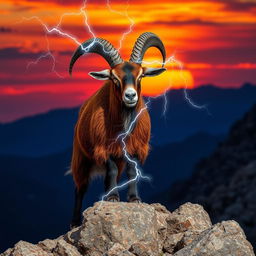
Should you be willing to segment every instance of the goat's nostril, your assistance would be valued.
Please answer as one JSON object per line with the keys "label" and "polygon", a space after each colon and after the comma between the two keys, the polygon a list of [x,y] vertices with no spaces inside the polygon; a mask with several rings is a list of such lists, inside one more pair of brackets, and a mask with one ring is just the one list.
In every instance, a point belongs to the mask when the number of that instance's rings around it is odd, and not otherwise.
{"label": "goat's nostril", "polygon": [[125,93],[125,97],[129,99],[130,100],[135,99],[133,98],[137,95],[136,94],[135,92],[132,93],[128,92],[130,93]]}

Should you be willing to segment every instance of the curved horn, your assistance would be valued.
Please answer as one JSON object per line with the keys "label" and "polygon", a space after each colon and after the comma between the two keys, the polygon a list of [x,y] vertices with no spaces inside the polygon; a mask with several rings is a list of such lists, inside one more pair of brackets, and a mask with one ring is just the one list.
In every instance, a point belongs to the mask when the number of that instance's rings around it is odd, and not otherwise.
{"label": "curved horn", "polygon": [[118,64],[122,63],[123,61],[121,57],[118,52],[110,42],[104,39],[100,38],[93,38],[86,41],[78,47],[74,54],[73,55],[71,61],[70,60],[69,71],[70,75],[72,74],[72,70],[73,66],[78,58],[84,54],[87,53],[96,53],[100,55],[107,61],[111,68],[112,68]]}
{"label": "curved horn", "polygon": [[165,48],[160,38],[155,34],[151,32],[146,32],[142,34],[141,34],[136,41],[131,54],[130,61],[136,63],[141,64],[143,59],[144,55],[148,48],[153,47],[155,47],[159,49],[162,55],[163,59],[163,67],[166,57],[166,53]]}

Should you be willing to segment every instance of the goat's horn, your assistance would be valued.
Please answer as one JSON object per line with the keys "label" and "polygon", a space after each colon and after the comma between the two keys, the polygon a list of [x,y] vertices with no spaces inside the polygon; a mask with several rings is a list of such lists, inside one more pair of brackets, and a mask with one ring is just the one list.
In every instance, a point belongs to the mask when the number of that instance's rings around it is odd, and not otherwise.
{"label": "goat's horn", "polygon": [[165,62],[166,57],[166,53],[165,48],[162,41],[161,40],[157,35],[151,32],[146,32],[142,34],[141,34],[136,41],[131,54],[130,61],[136,63],[141,64],[143,59],[144,55],[148,48],[153,47],[155,47],[159,49],[162,55],[163,59],[163,67]]}
{"label": "goat's horn", "polygon": [[118,52],[111,43],[104,39],[100,38],[93,38],[86,41],[78,47],[74,54],[73,55],[71,61],[70,60],[69,71],[70,75],[72,74],[72,70],[73,66],[78,58],[84,54],[89,53],[96,53],[100,55],[107,61],[111,68],[112,68],[118,64],[122,63],[123,61],[121,57]]}

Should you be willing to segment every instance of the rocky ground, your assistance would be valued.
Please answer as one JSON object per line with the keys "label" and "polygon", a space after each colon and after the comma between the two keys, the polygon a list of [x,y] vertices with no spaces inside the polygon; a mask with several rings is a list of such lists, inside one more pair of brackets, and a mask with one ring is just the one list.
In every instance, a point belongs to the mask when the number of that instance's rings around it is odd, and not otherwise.
{"label": "rocky ground", "polygon": [[170,201],[168,203],[170,209],[185,202],[197,203],[201,205],[206,209],[214,223],[224,220],[233,219],[237,221],[244,230],[246,235],[251,243],[256,246],[256,163],[256,105],[253,106],[243,118],[234,124],[231,129],[228,136],[224,142],[220,144],[216,151],[210,156],[199,162],[192,177],[186,181],[183,181],[173,185],[169,194]]}
{"label": "rocky ground", "polygon": [[202,206],[196,204],[186,203],[173,212],[169,212],[165,207],[159,204],[149,204],[126,203],[98,202],[94,206],[87,209],[83,214],[83,222],[81,226],[72,230],[66,234],[53,240],[46,239],[35,245],[27,242],[21,241],[16,244],[13,248],[9,249],[0,255],[3,256],[79,256],[83,255],[92,256],[168,256],[233,256],[254,256],[252,245],[247,241],[244,233],[237,222],[232,220],[219,223],[212,225],[209,216]]}

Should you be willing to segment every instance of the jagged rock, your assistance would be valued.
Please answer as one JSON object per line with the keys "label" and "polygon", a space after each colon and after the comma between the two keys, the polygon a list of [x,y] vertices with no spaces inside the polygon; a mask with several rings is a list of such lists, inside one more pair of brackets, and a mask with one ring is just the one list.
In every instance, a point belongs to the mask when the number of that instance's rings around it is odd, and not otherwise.
{"label": "jagged rock", "polygon": [[53,252],[53,251],[57,244],[57,239],[53,240],[47,239],[44,240],[39,242],[38,245],[39,246],[45,251],[49,252]]}
{"label": "jagged rock", "polygon": [[199,235],[203,231],[211,227],[211,221],[208,214],[204,210],[202,206],[196,204],[186,203],[180,207],[171,214],[167,220],[168,225],[167,230],[167,237],[164,243],[164,250],[169,253],[172,253],[183,247],[187,245]]}
{"label": "jagged rock", "polygon": [[252,245],[246,240],[244,233],[237,222],[233,221],[224,221],[221,223],[217,224],[203,232],[191,243],[187,246],[175,253],[174,256],[226,256],[230,255],[245,256],[254,256]]}
{"label": "jagged rock", "polygon": [[208,157],[202,160],[195,166],[195,170],[193,174],[188,180],[179,182],[172,185],[169,194],[170,201],[167,204],[172,208],[189,201],[193,203],[197,203],[201,205],[206,209],[214,223],[226,220],[232,219],[238,222],[243,229],[249,241],[256,247],[256,196],[255,198],[256,190],[256,103],[244,116],[241,120],[237,121],[232,127],[227,137],[218,147],[215,152]]}
{"label": "jagged rock", "polygon": [[54,255],[50,253],[45,251],[40,247],[36,245],[23,241],[21,241],[17,243],[13,249],[9,249],[0,256],[54,256]]}
{"label": "jagged rock", "polygon": [[141,204],[135,203],[98,202],[94,206],[87,209],[83,214],[84,218],[81,226],[70,231],[65,235],[53,240],[47,239],[40,242],[36,245],[21,241],[16,244],[14,248],[9,249],[0,256],[80,256],[84,255],[89,256],[170,256],[192,255],[203,256],[211,255],[222,256],[241,256],[239,255],[254,256],[253,251],[242,230],[236,222],[232,221],[223,222],[219,224],[212,226],[209,216],[200,205],[186,203],[171,213],[163,206],[159,204],[154,204],[150,205],[142,203]]}
{"label": "jagged rock", "polygon": [[84,212],[84,220],[80,231],[78,240],[74,243],[77,243],[80,249],[90,255],[102,255],[110,249],[115,243],[119,244],[127,250],[135,243],[139,242],[139,243],[150,251],[152,256],[157,255],[161,250],[163,245],[163,241],[160,237],[165,237],[165,232],[167,228],[167,224],[165,220],[169,215],[166,209],[166,212],[159,211],[159,206],[157,205],[156,207],[145,204],[129,203],[131,204],[123,203],[118,204],[114,203],[99,202],[93,207]]}
{"label": "jagged rock", "polygon": [[120,244],[118,243],[116,243],[108,250],[107,255],[108,256],[117,256],[115,255],[122,256],[131,256],[135,255],[131,253],[127,250]]}
{"label": "jagged rock", "polygon": [[56,246],[53,251],[54,255],[69,256],[82,256],[79,252],[77,248],[74,246],[68,243],[64,240],[63,239],[59,239],[57,242]]}

